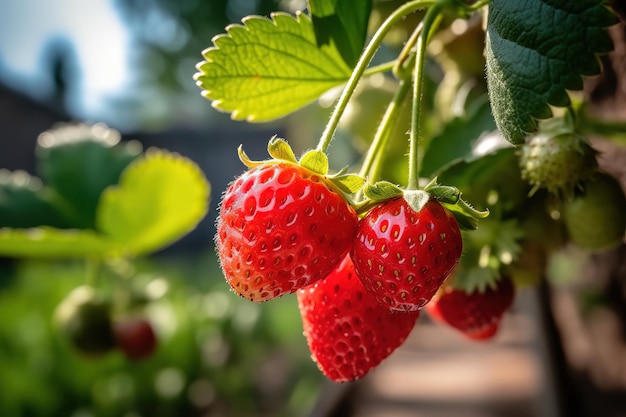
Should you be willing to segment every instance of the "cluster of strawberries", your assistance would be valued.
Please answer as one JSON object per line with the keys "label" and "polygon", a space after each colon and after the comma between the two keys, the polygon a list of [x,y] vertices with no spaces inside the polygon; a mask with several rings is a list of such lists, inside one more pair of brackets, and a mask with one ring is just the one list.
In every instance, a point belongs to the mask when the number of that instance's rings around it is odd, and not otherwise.
{"label": "cluster of strawberries", "polygon": [[430,199],[418,213],[401,197],[391,198],[375,206],[360,217],[344,196],[325,176],[317,174],[295,163],[274,160],[258,164],[231,183],[222,200],[217,225],[216,245],[223,272],[232,289],[239,295],[256,302],[266,301],[296,291],[306,339],[314,360],[325,375],[333,381],[343,382],[362,378],[405,341],[415,324],[423,307],[429,308],[432,317],[457,327],[471,338],[486,338],[495,334],[500,318],[513,302],[514,291],[510,281],[501,280],[499,288],[482,293],[468,294],[443,284],[457,264],[462,252],[462,238],[456,218],[434,199]]}

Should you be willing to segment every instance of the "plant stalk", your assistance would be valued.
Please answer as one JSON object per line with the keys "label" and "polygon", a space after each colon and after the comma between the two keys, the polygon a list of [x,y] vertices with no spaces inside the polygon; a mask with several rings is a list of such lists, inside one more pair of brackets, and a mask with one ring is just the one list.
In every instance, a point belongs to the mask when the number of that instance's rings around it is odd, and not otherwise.
{"label": "plant stalk", "polygon": [[393,12],[382,24],[375,33],[370,41],[362,53],[334,109],[322,135],[316,150],[325,152],[333,139],[336,129],[348,103],[358,83],[382,42],[384,38],[394,25],[400,21],[405,16],[419,9],[438,4],[436,0],[414,0],[404,4]]}
{"label": "plant stalk", "polygon": [[409,164],[409,171],[407,185],[407,190],[419,190],[419,138],[421,111],[421,103],[423,88],[423,77],[426,49],[430,35],[434,32],[441,18],[441,11],[442,7],[441,3],[437,3],[428,10],[423,20],[423,26],[416,43],[415,68],[413,79],[413,98],[410,137]]}

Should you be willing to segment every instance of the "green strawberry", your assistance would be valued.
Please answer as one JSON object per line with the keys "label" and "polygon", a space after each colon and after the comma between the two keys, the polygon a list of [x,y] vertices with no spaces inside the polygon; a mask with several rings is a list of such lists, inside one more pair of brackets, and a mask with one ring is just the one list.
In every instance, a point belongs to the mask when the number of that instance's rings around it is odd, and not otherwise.
{"label": "green strawberry", "polygon": [[594,250],[606,249],[618,245],[624,241],[624,235],[626,227],[626,197],[618,181],[610,175],[599,173],[582,184],[583,191],[577,193],[571,201],[566,202],[563,208],[563,214],[566,227],[572,242],[582,248]]}
{"label": "green strawberry", "polygon": [[595,171],[597,164],[595,157],[596,153],[583,136],[571,132],[559,133],[554,133],[550,131],[541,132],[532,137],[521,147],[520,164],[522,178],[528,181],[533,188],[531,194],[544,187],[551,193],[560,197],[569,198],[580,182],[588,178]]}
{"label": "green strawberry", "polygon": [[110,351],[116,347],[116,343],[112,327],[109,303],[91,287],[81,286],[76,288],[60,303],[55,312],[54,319],[64,337],[80,352],[89,356],[100,355]]}

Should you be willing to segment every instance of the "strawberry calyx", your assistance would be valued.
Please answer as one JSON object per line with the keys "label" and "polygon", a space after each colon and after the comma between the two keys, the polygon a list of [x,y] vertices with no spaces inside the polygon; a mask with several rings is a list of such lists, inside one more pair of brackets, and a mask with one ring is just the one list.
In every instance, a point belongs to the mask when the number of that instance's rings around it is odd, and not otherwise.
{"label": "strawberry calyx", "polygon": [[420,212],[426,203],[431,199],[437,200],[439,202],[454,215],[458,222],[460,227],[465,230],[473,230],[477,228],[478,220],[486,218],[489,214],[489,210],[480,211],[476,209],[468,202],[462,199],[462,193],[458,188],[437,183],[437,178],[435,178],[422,189],[413,190],[413,189],[404,190],[398,186],[387,181],[379,181],[373,184],[366,184],[363,188],[363,193],[366,199],[358,204],[355,208],[359,214],[365,213],[375,206],[388,200],[401,197],[405,199],[411,208],[416,212]]}
{"label": "strawberry calyx", "polygon": [[329,164],[327,155],[323,152],[318,150],[310,150],[306,152],[298,159],[296,157],[290,145],[285,140],[274,135],[268,142],[268,154],[273,158],[265,160],[257,161],[250,159],[241,145],[238,148],[238,154],[242,163],[249,168],[254,168],[262,165],[282,163],[292,163],[324,177],[327,183],[344,196],[347,200],[351,202],[350,195],[360,191],[365,183],[365,179],[358,175],[347,172],[349,168],[346,166],[334,174],[329,174]]}

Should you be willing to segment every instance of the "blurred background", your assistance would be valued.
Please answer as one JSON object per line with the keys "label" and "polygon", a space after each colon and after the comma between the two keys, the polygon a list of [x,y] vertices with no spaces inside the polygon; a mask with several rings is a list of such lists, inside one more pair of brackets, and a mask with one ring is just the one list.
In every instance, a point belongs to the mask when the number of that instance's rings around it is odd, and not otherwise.
{"label": "blurred background", "polygon": [[[558,293],[556,317],[545,308],[550,303],[537,292],[523,293],[502,327],[502,334],[490,346],[467,342],[455,334],[435,326],[424,316],[406,344],[378,369],[359,383],[339,385],[328,383],[310,359],[294,296],[259,305],[233,296],[222,276],[213,249],[214,220],[220,196],[229,181],[244,170],[235,151],[241,143],[253,159],[265,158],[267,140],[275,134],[286,136],[297,154],[315,145],[330,109],[316,103],[282,120],[263,124],[238,123],[211,108],[192,79],[203,50],[229,24],[251,14],[267,15],[276,10],[291,12],[307,7],[304,0],[24,0],[0,2],[0,169],[24,170],[36,176],[33,152],[38,135],[61,121],[103,122],[121,132],[123,139],[172,150],[196,161],[212,184],[210,212],[196,230],[173,246],[137,263],[133,284],[149,301],[145,311],[155,324],[160,341],[156,354],[142,362],[133,362],[116,353],[97,359],[80,356],[66,346],[51,326],[52,312],[66,293],[84,282],[85,268],[81,262],[0,259],[0,417],[288,416],[569,417],[583,416],[626,417],[624,391],[626,384],[626,351],[620,341],[597,346],[580,317],[569,288]],[[612,315],[599,315],[597,340],[607,340],[624,331]],[[333,144],[333,155],[343,161],[356,158],[355,146]],[[624,249],[592,260],[601,265],[624,263]],[[570,265],[571,253],[565,259],[565,274],[580,273],[581,264]],[[579,396],[581,387],[604,385],[604,395],[588,388],[588,396]],[[576,389],[568,382],[573,373],[582,381]],[[565,348],[555,329],[558,324],[565,335]],[[596,407],[599,413],[586,414],[587,409]]]}

